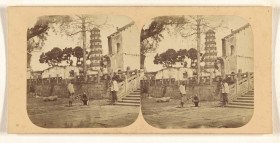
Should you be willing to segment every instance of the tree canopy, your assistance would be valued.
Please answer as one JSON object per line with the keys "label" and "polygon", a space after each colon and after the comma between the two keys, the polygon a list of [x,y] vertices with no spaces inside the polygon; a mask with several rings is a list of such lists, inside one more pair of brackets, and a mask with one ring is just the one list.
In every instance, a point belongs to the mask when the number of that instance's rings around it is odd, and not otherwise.
{"label": "tree canopy", "polygon": [[[78,34],[82,32],[89,32],[93,27],[100,28],[106,26],[112,26],[107,24],[107,16],[102,16],[80,15],[71,15],[73,16],[65,15],[50,15],[48,16],[44,16],[38,17],[36,23],[31,27],[27,29],[27,62],[27,66],[30,67],[30,62],[32,54],[31,54],[34,49],[41,49],[44,45],[45,40],[47,40],[47,35],[48,37],[49,30],[53,30],[53,32],[67,35],[68,36],[72,36]],[[63,60],[70,62],[69,57],[69,50],[67,54],[63,56]],[[63,52],[67,53],[67,50]],[[42,57],[46,57],[44,56],[42,55]]]}
{"label": "tree canopy", "polygon": [[153,18],[151,23],[147,26],[149,27],[143,27],[141,31],[140,43],[141,45],[140,54],[141,52],[141,65],[143,66],[145,58],[145,54],[148,52],[154,51],[157,47],[159,42],[164,38],[162,32],[166,30],[170,32],[170,29],[171,27],[176,28],[181,27],[187,23],[188,23],[188,20],[183,17],[185,16],[162,16],[154,18]]}
{"label": "tree canopy", "polygon": [[[197,57],[197,50],[193,48],[192,48],[188,50],[186,49],[180,49],[177,51],[173,49],[169,49],[166,51],[160,54],[156,54],[156,56],[154,58],[154,64],[162,64],[164,68],[165,67],[171,67],[177,63],[181,63],[182,66],[183,64],[185,68],[187,65],[186,61],[184,60],[187,58],[191,59],[191,67],[194,68],[198,65],[196,65]],[[200,53],[201,55],[203,54],[201,53]]]}
{"label": "tree canopy", "polygon": [[[141,66],[143,69],[145,60],[145,54],[149,52],[152,52],[156,50],[158,46],[158,43],[161,42],[164,37],[163,32],[165,31],[170,34],[177,35],[177,34],[184,38],[187,38],[199,35],[206,32],[206,31],[210,29],[215,30],[221,28],[227,28],[227,27],[223,25],[223,20],[218,21],[215,19],[211,19],[211,17],[197,15],[195,16],[162,16],[154,18],[149,25],[143,27],[141,31],[141,36],[140,40],[141,48]],[[195,56],[193,54],[192,59],[195,59]],[[216,24],[212,23],[210,23],[214,21],[216,22]],[[198,41],[197,37],[195,37],[197,42]],[[200,30],[198,32],[198,26]],[[201,48],[196,48],[199,49]]]}
{"label": "tree canopy", "polygon": [[157,54],[154,58],[154,64],[162,64],[164,68],[165,67],[171,67],[177,63],[178,62],[183,62],[183,59],[186,59],[184,58],[182,58],[187,56],[185,50],[181,50],[177,51],[173,49],[168,49],[168,50],[160,54]]}
{"label": "tree canopy", "polygon": [[74,49],[71,47],[67,48],[67,47],[61,50],[60,48],[56,47],[55,47],[49,51],[40,55],[39,62],[42,63],[46,63],[50,66],[55,66],[59,64],[63,61],[66,61],[67,64],[71,65],[73,64],[73,60],[71,58],[72,56],[77,58],[76,65],[77,66],[82,66],[81,58],[83,58],[83,50],[80,46],[76,46]]}

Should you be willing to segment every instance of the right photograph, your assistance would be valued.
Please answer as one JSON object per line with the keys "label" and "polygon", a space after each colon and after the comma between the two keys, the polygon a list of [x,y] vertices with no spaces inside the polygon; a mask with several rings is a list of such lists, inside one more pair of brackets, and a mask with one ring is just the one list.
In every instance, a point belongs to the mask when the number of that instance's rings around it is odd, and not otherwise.
{"label": "right photograph", "polygon": [[141,45],[140,56],[140,66],[145,71],[145,75],[141,82],[141,108],[143,116],[146,122],[154,127],[164,129],[209,128],[237,128],[246,125],[252,117],[254,112],[254,56],[253,33],[251,26],[246,20],[238,16],[184,15],[178,15],[174,16],[164,16],[156,17],[147,22],[142,28],[140,41]]}

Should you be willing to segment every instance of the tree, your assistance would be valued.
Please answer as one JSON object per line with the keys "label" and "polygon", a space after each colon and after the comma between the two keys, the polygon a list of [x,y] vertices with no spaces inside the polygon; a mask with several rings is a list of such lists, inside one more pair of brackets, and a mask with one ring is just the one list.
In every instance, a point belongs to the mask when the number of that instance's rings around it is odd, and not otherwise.
{"label": "tree", "polygon": [[[172,28],[175,34],[180,34],[182,37],[187,38],[194,36],[195,36],[196,40],[197,47],[196,48],[198,52],[197,53],[197,65],[200,65],[201,53],[200,54],[201,40],[201,34],[207,32],[205,31],[210,29],[215,30],[219,28],[228,28],[224,26],[223,25],[223,21],[222,21],[218,24],[215,26],[209,23],[212,21],[210,17],[203,16],[199,15],[195,16],[174,16],[162,17],[158,17],[152,21],[148,28],[144,29],[142,29],[141,34],[141,64],[144,64],[145,54],[145,52],[148,52],[157,48],[158,43],[162,40],[163,36],[161,33],[166,30],[170,30],[170,28]],[[200,66],[197,66],[197,70],[199,74],[200,72]],[[198,73],[198,75],[198,81],[200,78]]]}
{"label": "tree", "polygon": [[197,67],[192,65],[196,65],[195,60],[197,60],[197,50],[193,48],[192,48],[190,49],[189,49],[187,54],[189,59],[191,59],[191,67]]}
{"label": "tree", "polygon": [[224,26],[223,25],[223,21],[221,21],[218,25],[214,26],[209,23],[212,21],[209,17],[198,15],[196,16],[188,16],[189,22],[189,24],[187,28],[183,27],[177,32],[181,34],[181,36],[186,38],[190,37],[194,35],[196,36],[197,48],[197,64],[195,65],[199,65],[197,67],[198,82],[199,84],[200,76],[200,67],[201,55],[200,51],[201,41],[201,34],[206,32],[207,30],[212,29],[210,30],[215,30],[219,28],[228,28]]}
{"label": "tree", "polygon": [[156,54],[156,57],[155,55],[153,63],[156,64],[162,64],[162,62],[160,61],[162,61],[160,56],[158,55],[160,54]]}
{"label": "tree", "polygon": [[178,57],[177,52],[173,49],[169,49],[165,52],[164,52],[159,55],[157,54],[154,58],[154,64],[162,64],[164,68],[165,67],[171,67],[178,62]]}
{"label": "tree", "polygon": [[67,47],[63,49],[62,52],[62,60],[66,61],[69,65],[70,64],[71,67],[73,63],[73,62],[71,58],[72,54],[73,56],[73,51],[72,47],[68,48]]}
{"label": "tree", "polygon": [[63,58],[63,53],[61,49],[57,47],[54,47],[52,50],[45,53],[42,53],[40,56],[39,62],[42,63],[46,63],[50,66],[56,66],[63,60],[62,56]]}
{"label": "tree", "polygon": [[72,55],[73,53],[73,56],[77,58],[76,64],[77,66],[81,66],[84,64],[81,62],[81,58],[83,58],[83,50],[80,46],[76,46],[73,50]]}
{"label": "tree", "polygon": [[146,53],[154,51],[158,46],[158,43],[164,38],[162,32],[166,30],[170,32],[170,28],[176,28],[181,27],[189,22],[188,21],[188,20],[183,17],[185,16],[161,16],[159,17],[153,18],[152,21],[147,28],[145,27],[142,28],[141,32],[140,43],[141,47],[140,52],[140,62],[141,68],[144,68],[144,64],[145,58]]}
{"label": "tree", "polygon": [[[86,70],[86,53],[87,55],[86,48],[86,32],[90,32],[92,28],[100,28],[106,26],[111,26],[107,24],[107,16],[100,16],[78,15],[74,15],[72,16],[47,16],[39,17],[37,21],[34,26],[28,29],[27,31],[28,51],[27,55],[28,57],[28,66],[30,67],[29,65],[32,54],[30,53],[32,52],[34,48],[41,48],[46,38],[48,30],[51,29],[57,32],[58,30],[61,34],[65,34],[68,36],[73,36],[81,33],[82,43],[83,43],[82,47],[83,51],[83,68],[85,72]],[[37,37],[38,37],[39,41],[41,41],[42,42],[37,42],[32,38]],[[86,72],[83,73],[86,74]]]}
{"label": "tree", "polygon": [[27,68],[29,68],[33,50],[36,49],[41,49],[44,44],[44,41],[47,40],[48,31],[51,29],[53,29],[53,24],[57,24],[58,22],[61,26],[62,25],[71,17],[67,16],[40,16],[42,17],[38,17],[36,23],[31,27],[27,29]]}
{"label": "tree", "polygon": [[[88,58],[87,59],[86,42],[86,32],[90,32],[93,28],[100,28],[108,26],[112,26],[107,24],[108,17],[106,16],[98,16],[80,15],[74,15],[76,16],[71,16],[68,22],[67,23],[69,24],[65,24],[60,26],[60,30],[64,32],[67,36],[73,36],[77,34],[81,34],[82,42],[82,50],[83,63],[80,65],[83,65],[83,71],[85,78],[87,73],[87,68],[86,61]],[[76,55],[79,57],[79,61],[81,59],[80,55]],[[86,77],[85,80],[87,80]],[[101,18],[102,17],[104,18]]]}
{"label": "tree", "polygon": [[177,52],[177,61],[183,63],[185,59],[188,55],[188,50],[186,49],[179,49]]}
{"label": "tree", "polygon": [[110,61],[110,57],[108,55],[104,55],[101,59],[100,64],[101,67],[106,68],[111,64]]}

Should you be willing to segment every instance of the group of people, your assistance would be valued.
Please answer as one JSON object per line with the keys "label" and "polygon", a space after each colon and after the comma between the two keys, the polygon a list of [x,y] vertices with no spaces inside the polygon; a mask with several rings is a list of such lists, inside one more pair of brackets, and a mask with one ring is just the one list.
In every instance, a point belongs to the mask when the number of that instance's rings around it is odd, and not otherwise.
{"label": "group of people", "polygon": [[[225,107],[228,103],[228,97],[230,90],[229,91],[229,86],[226,79],[222,79],[220,85],[221,89],[220,87],[221,99],[221,107]],[[184,101],[184,97],[186,97],[186,91],[184,83],[182,83],[179,85],[180,97],[180,102],[179,106],[182,108],[183,107],[185,103]],[[196,94],[192,97],[186,99],[188,100],[192,98],[192,102],[193,102],[195,107],[199,107],[199,102],[200,102],[199,98],[197,94]],[[164,88],[164,95],[166,92],[166,88]]]}
{"label": "group of people", "polygon": [[69,98],[68,105],[69,107],[73,106],[73,103],[76,97],[78,97],[78,101],[79,99],[82,103],[82,105],[89,105],[89,99],[86,93],[84,91],[83,94],[76,96],[75,97],[75,92],[73,83],[71,82],[69,82],[67,86],[67,89],[69,94]]}
{"label": "group of people", "polygon": [[[72,106],[75,99],[75,98],[79,97],[77,98],[82,101],[82,105],[89,105],[89,99],[86,93],[84,91],[82,95],[75,96],[75,93],[74,86],[72,82],[69,82],[67,86],[68,94],[69,92],[69,97],[68,106],[70,107]],[[118,78],[117,76],[113,76],[113,77],[110,82],[111,99],[111,104],[114,105],[117,101],[117,93],[119,90],[118,82]]]}
{"label": "group of people", "polygon": [[[185,103],[183,99],[184,99],[185,96],[186,98],[186,91],[184,83],[182,83],[182,85],[181,83],[179,87],[180,95],[180,102],[179,107],[182,108],[183,108],[183,107]],[[192,102],[193,102],[195,107],[199,107],[199,98],[195,93],[194,97],[191,97],[186,100],[188,100],[192,98]]]}

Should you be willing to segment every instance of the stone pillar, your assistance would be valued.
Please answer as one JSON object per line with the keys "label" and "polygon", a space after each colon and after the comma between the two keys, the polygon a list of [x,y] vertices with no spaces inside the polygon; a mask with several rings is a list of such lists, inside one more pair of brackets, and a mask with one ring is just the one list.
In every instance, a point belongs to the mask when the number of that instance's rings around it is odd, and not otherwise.
{"label": "stone pillar", "polygon": [[213,79],[213,72],[210,72],[210,81],[209,79],[210,85],[212,85]]}
{"label": "stone pillar", "polygon": [[59,75],[57,73],[56,80],[57,85],[59,82]]}
{"label": "stone pillar", "polygon": [[51,82],[51,76],[49,74],[49,85]]}
{"label": "stone pillar", "polygon": [[125,75],[125,81],[124,79],[125,84],[124,82],[125,88],[125,92],[129,91],[128,90],[128,85],[129,87],[128,82],[128,77],[129,76]]}
{"label": "stone pillar", "polygon": [[240,79],[242,74],[242,71],[240,69],[237,74],[237,78]]}
{"label": "stone pillar", "polygon": [[248,91],[250,91],[250,73],[247,72],[246,74],[247,82],[248,84],[246,85],[248,85],[247,90]]}
{"label": "stone pillar", "polygon": [[100,83],[100,76],[101,74],[99,69],[97,76],[97,83]]}

